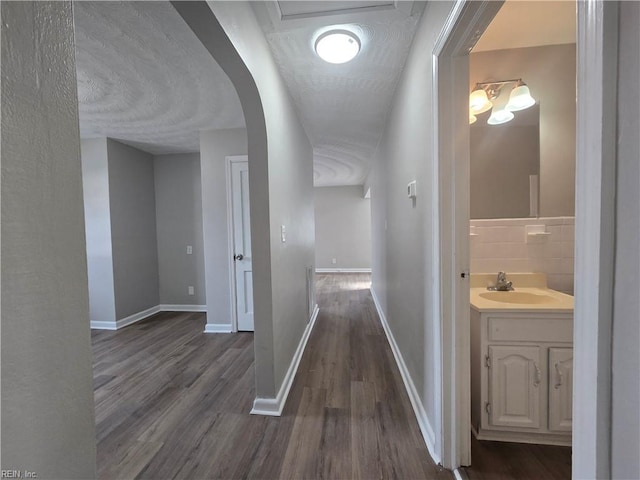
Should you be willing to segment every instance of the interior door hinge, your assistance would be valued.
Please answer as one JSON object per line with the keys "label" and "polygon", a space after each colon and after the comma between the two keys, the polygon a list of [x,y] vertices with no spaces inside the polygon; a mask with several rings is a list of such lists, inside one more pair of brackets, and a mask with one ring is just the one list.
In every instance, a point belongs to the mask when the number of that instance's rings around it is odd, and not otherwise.
{"label": "interior door hinge", "polygon": [[489,355],[485,355],[485,366],[488,368],[492,367],[491,366],[491,360]]}
{"label": "interior door hinge", "polygon": [[488,402],[486,402],[485,405],[485,409],[486,413],[490,415],[491,413],[491,404]]}

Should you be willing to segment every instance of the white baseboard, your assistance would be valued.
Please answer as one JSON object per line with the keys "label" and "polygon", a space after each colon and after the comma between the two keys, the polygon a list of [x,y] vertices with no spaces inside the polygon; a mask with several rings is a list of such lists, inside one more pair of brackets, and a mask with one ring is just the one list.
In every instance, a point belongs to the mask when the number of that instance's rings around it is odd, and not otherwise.
{"label": "white baseboard", "polygon": [[256,397],[250,414],[272,416],[280,416],[286,403],[290,389],[292,385],[308,340],[313,329],[318,316],[319,309],[316,303],[311,318],[303,334],[293,358],[277,395],[276,398],[266,398]]}
{"label": "white baseboard", "polygon": [[90,327],[91,329],[112,330],[117,330],[117,327],[116,322],[110,321],[91,321],[90,323]]}
{"label": "white baseboard", "polygon": [[468,478],[466,474],[462,469],[462,467],[459,467],[453,471],[455,479],[458,480],[468,480]]}
{"label": "white baseboard", "polygon": [[440,464],[441,460],[435,449],[435,434],[410,375],[398,346],[376,295],[373,289],[371,289],[371,294],[387,338],[403,380],[408,395],[419,425],[423,438],[434,463]]}
{"label": "white baseboard", "polygon": [[316,273],[372,273],[372,268],[316,268]]}
{"label": "white baseboard", "polygon": [[160,304],[160,311],[177,312],[206,312],[207,310],[206,305],[191,305],[169,304]]}
{"label": "white baseboard", "polygon": [[158,305],[145,310],[116,321],[116,329],[120,329],[142,320],[148,317],[160,312],[160,306]]}
{"label": "white baseboard", "polygon": [[181,305],[161,304],[121,319],[115,322],[111,321],[90,321],[90,329],[117,330],[147,318],[157,313],[165,311],[174,312],[206,312],[206,305]]}
{"label": "white baseboard", "polygon": [[204,333],[229,333],[233,332],[231,323],[225,324],[212,324],[206,323]]}

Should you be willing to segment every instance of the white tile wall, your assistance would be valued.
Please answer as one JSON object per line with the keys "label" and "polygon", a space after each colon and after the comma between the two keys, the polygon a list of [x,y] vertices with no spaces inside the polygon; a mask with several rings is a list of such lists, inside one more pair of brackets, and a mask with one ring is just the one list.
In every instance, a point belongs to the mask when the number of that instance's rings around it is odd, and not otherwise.
{"label": "white tile wall", "polygon": [[[546,273],[549,288],[573,295],[574,283],[574,217],[553,217],[549,218],[472,220],[470,224],[475,235],[470,236],[471,273],[524,272],[535,272]],[[537,237],[528,242],[525,230],[526,225],[545,225],[549,235]]]}

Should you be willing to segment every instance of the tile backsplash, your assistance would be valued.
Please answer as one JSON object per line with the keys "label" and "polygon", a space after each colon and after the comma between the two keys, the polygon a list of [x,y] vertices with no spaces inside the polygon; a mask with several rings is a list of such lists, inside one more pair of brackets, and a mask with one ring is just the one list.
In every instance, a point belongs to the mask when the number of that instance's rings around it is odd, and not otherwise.
{"label": "tile backsplash", "polygon": [[471,253],[471,273],[495,273],[499,271],[512,272],[537,272],[546,274],[549,288],[573,295],[574,285],[574,217],[544,217],[540,218],[471,220],[470,252]]}

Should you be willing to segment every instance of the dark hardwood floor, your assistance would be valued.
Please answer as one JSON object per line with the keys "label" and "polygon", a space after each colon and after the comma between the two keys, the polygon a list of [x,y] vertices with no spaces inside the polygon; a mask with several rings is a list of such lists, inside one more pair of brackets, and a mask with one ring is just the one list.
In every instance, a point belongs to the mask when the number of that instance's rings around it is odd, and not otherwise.
{"label": "dark hardwood floor", "polygon": [[379,321],[369,290],[369,275],[318,275],[319,315],[281,418],[249,415],[254,395],[253,334],[203,334],[204,314],[162,313],[117,332],[93,331],[98,477],[108,479],[148,478],[159,479],[179,478],[192,479],[229,478],[345,479],[356,478],[440,479],[454,477],[434,464],[428,454],[392,354]]}
{"label": "dark hardwood floor", "polygon": [[464,469],[469,480],[509,480],[513,479],[526,480],[571,480],[571,447],[487,441],[479,441],[472,435],[472,466]]}

